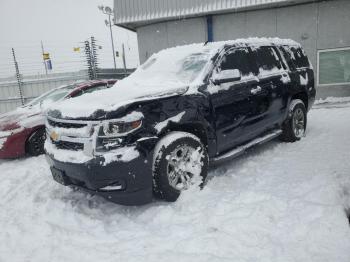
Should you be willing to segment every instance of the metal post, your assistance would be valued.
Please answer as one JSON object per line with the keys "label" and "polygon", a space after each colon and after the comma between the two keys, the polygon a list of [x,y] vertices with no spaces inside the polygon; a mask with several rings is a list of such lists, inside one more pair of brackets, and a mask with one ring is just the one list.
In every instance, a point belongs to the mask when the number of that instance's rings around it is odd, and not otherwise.
{"label": "metal post", "polygon": [[44,65],[45,66],[45,70],[46,76],[48,73],[47,65],[44,58],[44,51],[43,42],[41,41],[42,56]]}
{"label": "metal post", "polygon": [[84,44],[84,48],[85,54],[87,65],[89,78],[90,80],[94,79],[93,64],[92,66],[91,52],[90,45],[89,41],[85,41]]}
{"label": "metal post", "polygon": [[207,41],[209,42],[213,42],[213,19],[211,15],[208,15],[206,21],[207,19]]}
{"label": "metal post", "polygon": [[94,37],[92,35],[91,40],[91,59],[93,71],[94,79],[97,79],[98,67],[97,52],[96,41]]}
{"label": "metal post", "polygon": [[124,70],[125,74],[127,74],[126,62],[125,55],[124,42],[122,45],[122,55]]}
{"label": "metal post", "polygon": [[22,105],[24,105],[24,100],[22,87],[22,83],[21,76],[19,71],[18,62],[17,64],[14,48],[12,48],[12,53],[14,61],[15,68],[16,72],[16,76],[18,84],[19,93]]}
{"label": "metal post", "polygon": [[110,33],[111,37],[112,49],[113,54],[114,68],[117,69],[115,55],[115,51],[113,38],[112,27],[111,18],[111,14],[108,14],[109,20]]}

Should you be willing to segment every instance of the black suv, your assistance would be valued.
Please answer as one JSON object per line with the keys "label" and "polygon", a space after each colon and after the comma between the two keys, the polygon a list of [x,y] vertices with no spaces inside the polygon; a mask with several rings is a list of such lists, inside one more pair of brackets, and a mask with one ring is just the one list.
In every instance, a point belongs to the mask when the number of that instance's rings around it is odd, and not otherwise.
{"label": "black suv", "polygon": [[301,46],[292,40],[252,38],[232,41],[188,45],[167,49],[153,55],[130,76],[116,83],[112,88],[65,101],[56,105],[48,112],[46,124],[47,136],[45,147],[53,178],[59,183],[81,188],[91,193],[100,195],[116,203],[131,205],[143,204],[151,201],[153,196],[170,201],[176,201],[181,191],[194,184],[202,186],[206,178],[209,164],[229,159],[243,152],[250,147],[280,137],[283,141],[294,142],[304,137],[307,120],[307,113],[315,99],[314,75],[312,67]]}

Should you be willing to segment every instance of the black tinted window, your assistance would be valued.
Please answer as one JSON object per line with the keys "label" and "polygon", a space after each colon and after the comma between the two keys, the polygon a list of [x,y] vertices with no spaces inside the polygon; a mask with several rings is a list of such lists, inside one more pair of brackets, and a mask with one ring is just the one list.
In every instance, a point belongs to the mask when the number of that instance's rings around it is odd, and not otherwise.
{"label": "black tinted window", "polygon": [[285,61],[290,69],[293,70],[295,70],[295,66],[292,60],[290,52],[286,50],[286,47],[284,47],[280,46],[279,49],[280,50],[282,54],[285,59]]}
{"label": "black tinted window", "polygon": [[291,58],[293,62],[297,69],[298,68],[308,67],[310,66],[309,61],[303,50],[299,47],[288,47],[287,50],[289,50],[291,57]]}
{"label": "black tinted window", "polygon": [[234,49],[229,51],[225,56],[221,62],[221,64],[219,68],[221,70],[238,69],[241,73],[243,75],[249,75],[252,71],[250,67],[249,58],[249,54],[248,49],[242,48],[238,49]]}
{"label": "black tinted window", "polygon": [[254,52],[256,56],[257,64],[259,68],[259,72],[264,71],[269,71],[275,69],[281,69],[282,67],[280,60],[276,51],[273,47],[263,46],[262,47],[256,48]]}

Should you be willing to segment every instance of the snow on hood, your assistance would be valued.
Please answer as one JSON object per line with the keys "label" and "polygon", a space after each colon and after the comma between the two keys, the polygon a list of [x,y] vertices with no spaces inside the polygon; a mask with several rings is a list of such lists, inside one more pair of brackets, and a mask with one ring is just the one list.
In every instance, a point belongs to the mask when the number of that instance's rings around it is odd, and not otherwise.
{"label": "snow on hood", "polygon": [[243,45],[248,43],[258,45],[270,43],[281,44],[289,44],[296,45],[297,43],[291,40],[284,40],[276,38],[251,38],[232,41],[215,42],[204,45],[203,43],[180,46],[163,50],[153,55],[130,76],[119,81],[111,88],[88,94],[78,97],[59,102],[51,107],[52,110],[59,110],[62,118],[86,118],[91,116],[95,111],[102,110],[108,112],[133,102],[150,99],[159,96],[163,96],[186,93],[187,88],[195,87],[203,83],[203,78],[211,65],[211,58],[221,49],[227,44]]}
{"label": "snow on hood", "polygon": [[124,85],[119,84],[107,89],[98,91],[75,98],[68,99],[51,106],[50,111],[57,110],[61,112],[61,117],[66,118],[81,118],[90,117],[95,111],[102,110],[109,112],[121,107],[137,101],[152,99],[159,97],[161,97],[184,94],[187,90],[187,87],[183,85],[173,86],[167,90],[162,89],[160,85],[142,85],[142,88],[139,84],[127,85],[125,84],[129,81],[124,81]]}
{"label": "snow on hood", "polygon": [[44,123],[44,119],[43,115],[42,110],[39,106],[35,106],[31,107],[19,107],[14,110],[0,115],[0,131],[2,131],[10,126],[25,127],[33,127],[39,125],[43,125]]}

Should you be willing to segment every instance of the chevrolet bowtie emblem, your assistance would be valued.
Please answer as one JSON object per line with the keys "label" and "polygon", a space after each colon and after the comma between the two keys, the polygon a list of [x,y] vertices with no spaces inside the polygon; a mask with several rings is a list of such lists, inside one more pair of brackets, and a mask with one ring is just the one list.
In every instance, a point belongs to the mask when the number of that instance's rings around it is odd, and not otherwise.
{"label": "chevrolet bowtie emblem", "polygon": [[50,137],[53,141],[57,141],[59,139],[59,135],[54,131],[52,131],[50,135]]}

